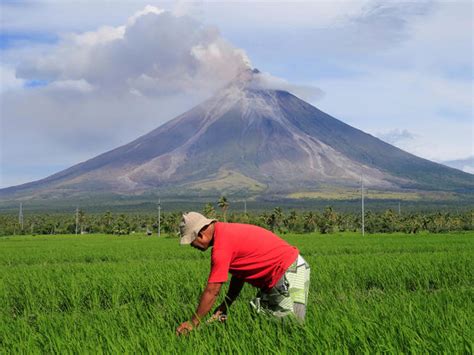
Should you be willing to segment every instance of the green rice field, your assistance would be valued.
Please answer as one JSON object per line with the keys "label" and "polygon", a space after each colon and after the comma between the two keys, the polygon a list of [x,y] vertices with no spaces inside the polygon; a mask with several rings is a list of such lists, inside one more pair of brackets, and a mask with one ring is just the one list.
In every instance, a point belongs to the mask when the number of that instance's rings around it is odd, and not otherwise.
{"label": "green rice field", "polygon": [[325,235],[311,234],[282,236],[297,247],[311,266],[311,287],[307,319],[304,325],[289,321],[280,322],[252,315],[248,302],[257,290],[246,284],[240,297],[232,307],[227,323],[204,324],[186,337],[175,337],[176,327],[192,315],[206,281],[210,265],[210,252],[200,252],[188,246],[180,247],[177,238],[165,237],[88,235],[20,236],[0,238],[0,353],[209,353],[307,354],[326,353],[474,353],[474,232],[459,233],[407,235],[403,234],[379,234],[362,237],[351,233]]}

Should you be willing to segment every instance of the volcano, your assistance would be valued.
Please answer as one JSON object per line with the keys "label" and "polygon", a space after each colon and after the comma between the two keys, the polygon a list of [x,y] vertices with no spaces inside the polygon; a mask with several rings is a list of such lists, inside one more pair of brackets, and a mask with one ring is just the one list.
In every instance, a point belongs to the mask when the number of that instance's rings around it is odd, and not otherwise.
{"label": "volcano", "polygon": [[0,197],[16,196],[33,197],[72,196],[86,194],[106,193],[131,195],[155,192],[166,195],[181,194],[285,194],[302,191],[320,191],[333,188],[357,188],[363,176],[365,186],[386,191],[426,190],[437,191],[474,192],[474,176],[412,155],[336,119],[286,91],[266,88],[263,84],[263,76],[257,69],[249,70],[241,73],[230,83],[211,98],[138,139],[41,180],[0,190]]}

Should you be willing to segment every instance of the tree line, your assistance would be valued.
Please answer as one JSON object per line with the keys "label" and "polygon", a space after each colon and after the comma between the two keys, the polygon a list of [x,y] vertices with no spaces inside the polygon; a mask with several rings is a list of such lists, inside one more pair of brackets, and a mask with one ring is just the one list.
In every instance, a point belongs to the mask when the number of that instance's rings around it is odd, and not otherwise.
{"label": "tree line", "polygon": [[[174,236],[178,235],[182,212],[167,212],[161,213],[160,222],[156,213],[113,213],[109,211],[102,213],[91,213],[80,209],[75,212],[64,214],[30,214],[26,213],[22,221],[17,216],[9,215],[0,215],[0,236],[30,234],[34,235],[43,234],[74,234],[97,233],[123,235],[138,233],[156,234],[159,227],[162,234]],[[204,206],[201,212],[209,218],[215,218],[221,221],[255,224],[280,234],[318,232],[323,234],[348,231],[356,232],[362,230],[362,219],[360,214],[339,212],[331,207],[318,211],[303,211],[291,210],[285,211],[279,206],[270,211],[243,213],[229,212],[230,202],[223,196],[216,204],[209,203]],[[474,230],[474,210],[456,213],[441,212],[433,213],[412,212],[405,214],[398,213],[391,209],[380,212],[366,211],[364,218],[366,233],[388,233],[395,232],[416,233],[424,231],[435,233],[450,231],[457,231]]]}

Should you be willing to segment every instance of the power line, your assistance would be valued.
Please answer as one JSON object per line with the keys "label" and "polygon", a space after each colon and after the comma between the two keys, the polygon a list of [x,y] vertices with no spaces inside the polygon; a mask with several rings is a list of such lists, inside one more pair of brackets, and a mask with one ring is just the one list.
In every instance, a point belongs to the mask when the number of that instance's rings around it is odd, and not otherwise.
{"label": "power line", "polygon": [[158,206],[158,237],[162,236],[161,235],[161,200],[159,197]]}
{"label": "power line", "polygon": [[76,207],[75,216],[75,234],[77,237],[78,231],[79,215],[79,209],[80,208]]}
{"label": "power line", "polygon": [[364,187],[363,178],[363,174],[361,174],[361,206],[362,224],[362,236],[365,236],[365,214],[364,197]]}
{"label": "power line", "polygon": [[19,222],[21,229],[21,231],[23,231],[24,225],[24,217],[23,212],[22,203],[20,203],[19,218]]}

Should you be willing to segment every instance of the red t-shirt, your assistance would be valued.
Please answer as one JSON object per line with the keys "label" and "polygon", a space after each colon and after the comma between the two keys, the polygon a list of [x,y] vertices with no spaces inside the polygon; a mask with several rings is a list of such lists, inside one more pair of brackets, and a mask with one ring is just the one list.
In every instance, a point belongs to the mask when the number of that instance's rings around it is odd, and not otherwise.
{"label": "red t-shirt", "polygon": [[208,282],[227,282],[229,272],[234,276],[245,281],[256,287],[264,289],[272,288],[298,256],[299,252],[297,248],[292,246],[271,232],[260,227],[246,224],[216,222],[214,232],[214,243],[211,255],[211,269]]}

